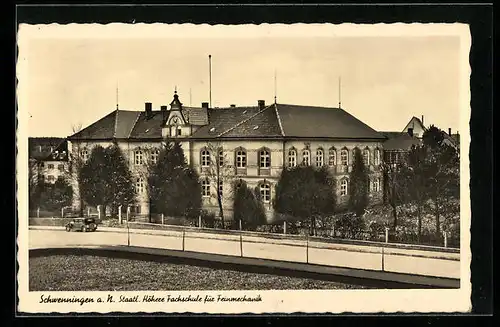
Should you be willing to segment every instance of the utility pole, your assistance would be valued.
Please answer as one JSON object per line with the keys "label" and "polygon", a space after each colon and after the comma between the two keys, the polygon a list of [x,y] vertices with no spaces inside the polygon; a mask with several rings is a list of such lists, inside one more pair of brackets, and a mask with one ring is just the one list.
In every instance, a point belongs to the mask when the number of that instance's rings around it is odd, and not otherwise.
{"label": "utility pole", "polygon": [[212,93],[211,70],[211,55],[209,55],[209,107],[212,108]]}

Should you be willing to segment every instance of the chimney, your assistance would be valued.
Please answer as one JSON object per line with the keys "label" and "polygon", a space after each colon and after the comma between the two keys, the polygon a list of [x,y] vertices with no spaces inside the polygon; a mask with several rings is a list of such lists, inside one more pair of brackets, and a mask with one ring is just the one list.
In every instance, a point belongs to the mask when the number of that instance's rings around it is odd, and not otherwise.
{"label": "chimney", "polygon": [[202,106],[203,109],[208,109],[209,107],[209,103],[207,102],[202,102],[201,106]]}
{"label": "chimney", "polygon": [[167,111],[167,105],[161,105],[160,109],[162,110],[160,111]]}
{"label": "chimney", "polygon": [[263,100],[258,100],[258,105],[259,109],[263,109],[265,106],[265,101]]}
{"label": "chimney", "polygon": [[146,102],[145,105],[145,109],[146,117],[149,118],[151,117],[152,113],[152,103],[150,102]]}
{"label": "chimney", "polygon": [[231,109],[232,108],[235,108],[237,106],[234,104],[230,104]]}
{"label": "chimney", "polygon": [[448,128],[448,135],[451,136],[452,135],[451,130],[451,128]]}
{"label": "chimney", "polygon": [[408,128],[408,133],[410,137],[413,137],[413,128]]}
{"label": "chimney", "polygon": [[422,115],[421,118],[422,125],[424,125],[425,127],[424,120],[424,115]]}

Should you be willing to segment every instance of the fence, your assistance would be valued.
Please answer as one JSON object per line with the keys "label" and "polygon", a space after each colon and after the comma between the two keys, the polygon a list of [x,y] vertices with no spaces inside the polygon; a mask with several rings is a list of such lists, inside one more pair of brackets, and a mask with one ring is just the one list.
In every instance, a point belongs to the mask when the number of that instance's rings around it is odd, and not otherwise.
{"label": "fence", "polygon": [[249,258],[255,258],[336,267],[340,267],[438,277],[458,279],[460,275],[460,254],[458,250],[432,247],[361,241],[335,240],[317,237],[228,230],[220,230],[194,227],[162,225],[162,230],[147,230],[135,228],[146,223],[129,223],[127,230],[112,237],[105,237],[106,241],[113,245],[125,244],[129,246],[193,252]]}

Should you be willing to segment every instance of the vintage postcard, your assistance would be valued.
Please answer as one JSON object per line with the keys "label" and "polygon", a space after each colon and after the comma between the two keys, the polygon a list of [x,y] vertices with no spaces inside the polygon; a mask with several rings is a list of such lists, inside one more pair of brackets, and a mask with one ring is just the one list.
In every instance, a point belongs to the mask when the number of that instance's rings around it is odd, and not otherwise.
{"label": "vintage postcard", "polygon": [[470,33],[466,24],[397,24],[267,24],[257,25],[119,24],[20,25],[18,33],[17,86],[18,113],[17,147],[18,253],[18,312],[23,313],[283,313],[389,313],[469,312],[471,308],[470,260],[469,131],[470,107],[469,67]]}

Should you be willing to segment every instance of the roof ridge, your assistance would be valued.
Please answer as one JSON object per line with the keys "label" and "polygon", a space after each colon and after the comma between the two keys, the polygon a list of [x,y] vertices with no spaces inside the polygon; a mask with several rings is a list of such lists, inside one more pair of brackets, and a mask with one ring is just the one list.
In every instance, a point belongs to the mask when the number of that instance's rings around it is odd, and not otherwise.
{"label": "roof ridge", "polygon": [[281,118],[279,114],[277,103],[274,103],[275,112],[277,117],[278,123],[282,136],[285,136],[285,133],[282,125]]}
{"label": "roof ridge", "polygon": [[251,116],[248,118],[241,121],[225,131],[219,134],[218,137],[220,137],[225,134],[235,129],[256,116],[271,107],[271,105],[269,105]]}
{"label": "roof ridge", "polygon": [[130,140],[131,136],[131,135],[136,126],[137,123],[141,114],[140,110],[138,113],[137,111],[137,116],[128,134],[128,135],[127,139],[128,137]]}

